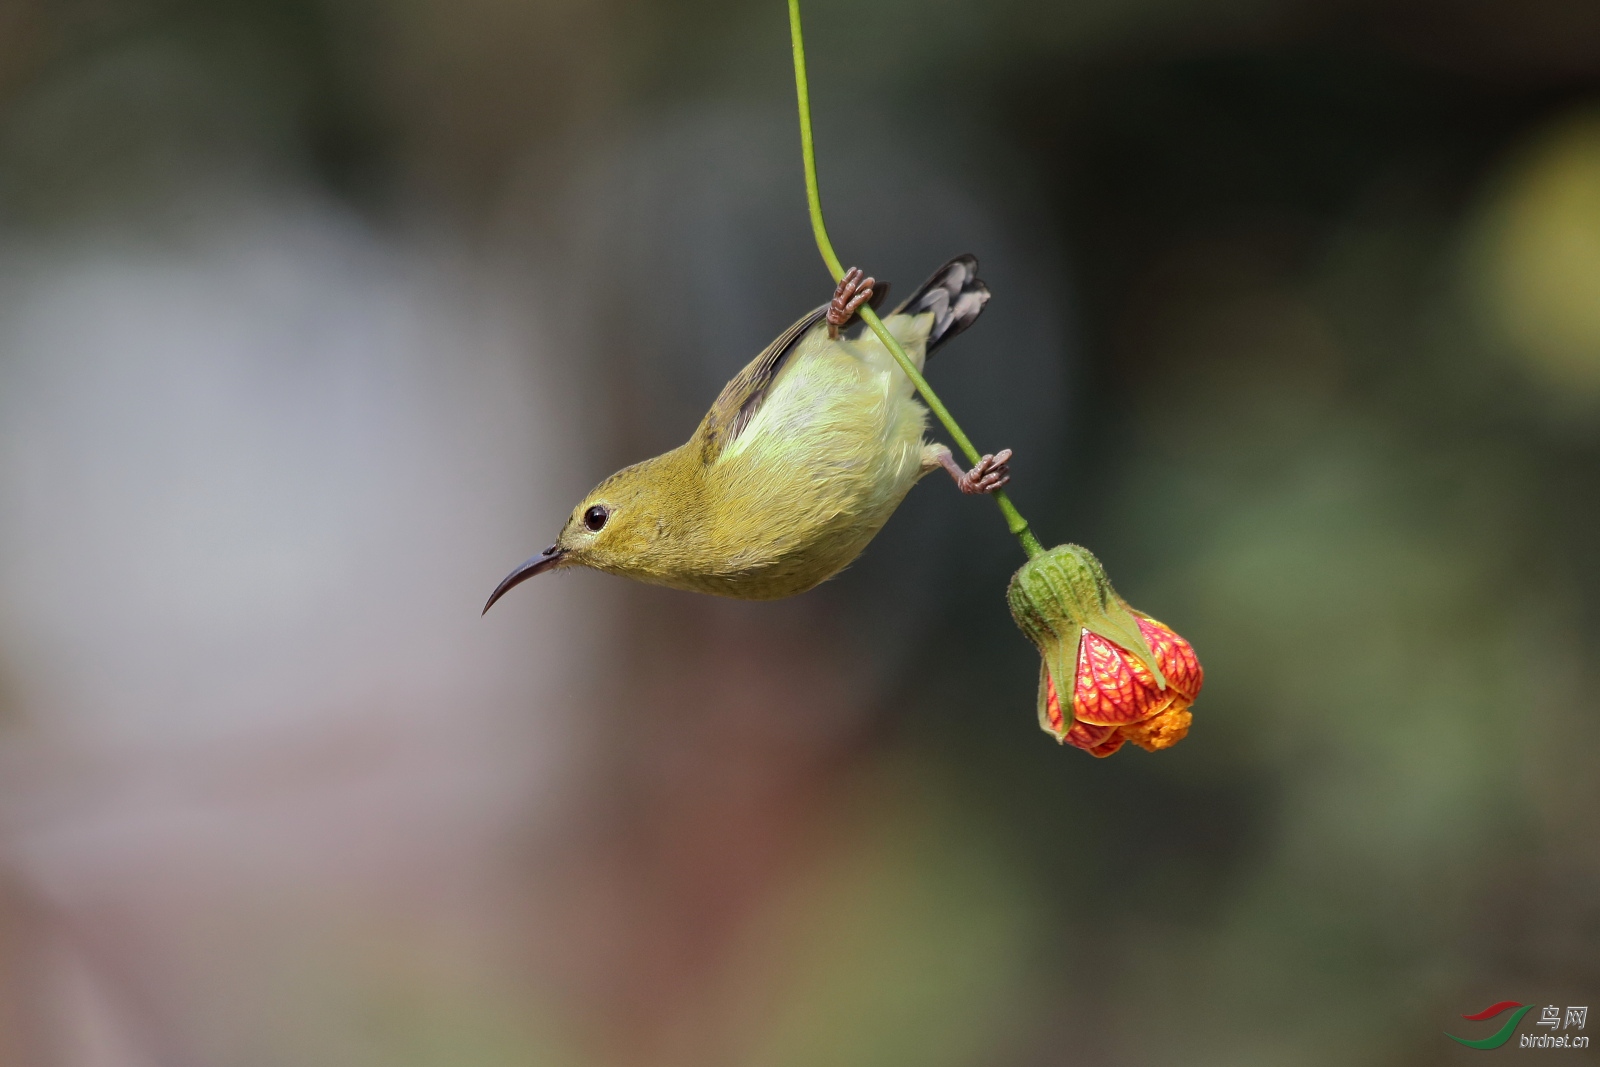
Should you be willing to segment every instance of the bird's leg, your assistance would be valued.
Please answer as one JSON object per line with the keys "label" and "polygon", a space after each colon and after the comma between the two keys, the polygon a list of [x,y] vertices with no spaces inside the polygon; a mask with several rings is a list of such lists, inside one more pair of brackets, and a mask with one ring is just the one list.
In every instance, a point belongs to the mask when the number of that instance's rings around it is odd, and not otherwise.
{"label": "bird's leg", "polygon": [[1010,476],[1008,465],[1013,453],[1009,448],[995,454],[985,454],[970,471],[963,471],[948,448],[942,445],[930,445],[925,452],[925,463],[929,461],[945,469],[963,493],[976,495],[993,493],[1009,482]]}
{"label": "bird's leg", "polygon": [[872,298],[875,279],[865,276],[859,268],[851,267],[839,281],[826,314],[830,339],[837,339],[840,329],[849,323],[861,305]]}

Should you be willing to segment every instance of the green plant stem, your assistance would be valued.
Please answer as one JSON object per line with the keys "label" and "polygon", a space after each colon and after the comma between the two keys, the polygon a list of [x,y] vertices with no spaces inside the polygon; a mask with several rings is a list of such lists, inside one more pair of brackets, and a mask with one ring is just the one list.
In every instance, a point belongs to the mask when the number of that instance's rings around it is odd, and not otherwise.
{"label": "green plant stem", "polygon": [[[827,233],[821,207],[816,167],[804,49],[798,0],[788,0],[791,33],[807,197],[814,236],[820,253],[836,283],[846,272],[834,251]],[[858,313],[899,364],[929,407],[970,463],[975,465],[982,459],[981,455],[873,309],[863,305]],[[990,494],[1000,509],[1012,534],[1017,537],[1030,560],[1044,551],[1024,518],[1002,490]]]}

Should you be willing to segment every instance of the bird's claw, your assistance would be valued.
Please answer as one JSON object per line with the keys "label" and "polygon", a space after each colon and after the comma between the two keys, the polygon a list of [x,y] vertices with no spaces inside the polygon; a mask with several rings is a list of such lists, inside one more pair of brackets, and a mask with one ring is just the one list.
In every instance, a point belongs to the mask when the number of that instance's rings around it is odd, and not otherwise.
{"label": "bird's claw", "polygon": [[830,338],[838,338],[840,328],[849,323],[861,306],[872,298],[875,279],[868,277],[858,268],[851,267],[839,281],[826,313]]}
{"label": "bird's claw", "polygon": [[1005,449],[996,454],[985,454],[971,470],[961,475],[957,480],[957,484],[963,493],[975,495],[990,494],[1006,485],[1010,481],[1009,461],[1013,454],[1012,450]]}

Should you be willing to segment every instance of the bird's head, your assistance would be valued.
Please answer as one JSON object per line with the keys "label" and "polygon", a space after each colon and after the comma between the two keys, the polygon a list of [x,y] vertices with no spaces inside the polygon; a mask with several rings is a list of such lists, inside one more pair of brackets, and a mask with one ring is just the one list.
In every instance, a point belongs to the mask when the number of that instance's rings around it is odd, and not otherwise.
{"label": "bird's head", "polygon": [[629,466],[601,482],[574,508],[554,544],[514,569],[494,591],[483,609],[484,613],[511,588],[541,573],[567,567],[580,566],[627,576],[643,576],[652,570],[652,561],[674,524],[673,518],[683,508],[672,506],[682,494],[675,491],[678,481],[670,454]]}

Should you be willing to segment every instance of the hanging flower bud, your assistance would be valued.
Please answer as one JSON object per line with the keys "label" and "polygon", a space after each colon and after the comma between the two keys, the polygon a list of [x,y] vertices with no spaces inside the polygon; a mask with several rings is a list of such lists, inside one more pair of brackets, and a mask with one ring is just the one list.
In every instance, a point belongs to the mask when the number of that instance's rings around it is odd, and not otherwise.
{"label": "hanging flower bud", "polygon": [[[1067,544],[1042,553],[1016,572],[1008,589],[1008,600],[1017,626],[1037,645],[1042,657],[1038,699],[1039,725],[1059,740],[1104,758],[1128,740],[1153,752],[1170,746],[1185,737],[1192,717],[1188,709],[1202,688],[1203,672],[1190,644],[1165,625],[1130,608],[1113,590],[1101,564],[1087,549]],[[1066,680],[1071,703],[1063,705],[1056,679]]]}

